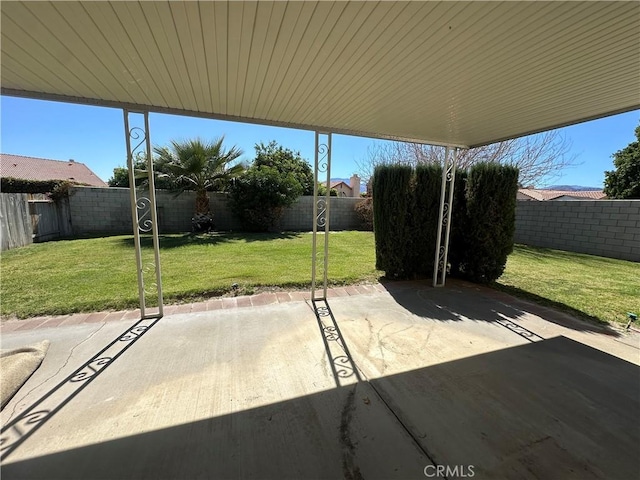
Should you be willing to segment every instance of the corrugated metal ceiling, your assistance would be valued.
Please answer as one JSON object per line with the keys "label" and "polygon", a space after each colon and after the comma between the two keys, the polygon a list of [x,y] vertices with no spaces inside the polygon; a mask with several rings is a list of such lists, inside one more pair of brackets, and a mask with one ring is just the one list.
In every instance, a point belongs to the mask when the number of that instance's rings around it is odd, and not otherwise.
{"label": "corrugated metal ceiling", "polygon": [[160,111],[432,143],[475,146],[640,107],[640,2],[262,2],[1,2],[1,78],[3,94],[115,106],[123,105]]}

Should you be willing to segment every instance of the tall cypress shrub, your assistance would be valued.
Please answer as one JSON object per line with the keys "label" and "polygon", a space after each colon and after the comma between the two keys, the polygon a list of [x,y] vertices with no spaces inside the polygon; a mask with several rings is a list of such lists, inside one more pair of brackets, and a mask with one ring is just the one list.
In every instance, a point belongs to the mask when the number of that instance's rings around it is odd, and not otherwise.
{"label": "tall cypress shrub", "polygon": [[494,281],[503,273],[509,253],[513,251],[513,238],[515,227],[515,213],[518,175],[518,168],[500,165],[496,163],[481,163],[472,167],[468,176],[466,188],[466,211],[464,217],[456,219],[465,228],[455,235],[463,235],[462,239],[457,237],[454,256],[457,263],[457,274],[474,282],[487,283]]}
{"label": "tall cypress shrub", "polygon": [[412,174],[412,168],[408,166],[396,165],[382,165],[375,168],[372,185],[373,193],[374,225],[376,252],[376,268],[385,271],[388,277],[405,277],[410,274],[410,248],[411,240],[409,219],[411,214],[410,209],[411,197],[410,186]]}
{"label": "tall cypress shrub", "polygon": [[437,233],[440,196],[442,177],[442,166],[429,164],[431,165],[417,165],[415,172],[415,181],[413,187],[413,195],[411,209],[411,218],[412,228],[411,237],[412,241],[411,248],[411,264],[415,273],[422,275],[432,275],[435,251],[435,245]]}
{"label": "tall cypress shrub", "polygon": [[448,255],[448,262],[451,266],[450,273],[454,276],[461,276],[461,269],[464,269],[464,264],[465,258],[464,253],[468,247],[468,227],[467,204],[466,189],[468,174],[467,170],[460,170],[456,172],[454,188],[453,207],[450,231],[450,241]]}

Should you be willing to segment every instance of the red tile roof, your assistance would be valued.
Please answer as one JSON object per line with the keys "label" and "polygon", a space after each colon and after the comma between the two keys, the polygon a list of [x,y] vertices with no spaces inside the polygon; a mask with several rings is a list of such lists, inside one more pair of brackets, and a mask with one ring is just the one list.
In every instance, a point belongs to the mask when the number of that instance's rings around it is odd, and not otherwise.
{"label": "red tile roof", "polygon": [[7,154],[0,154],[0,176],[31,180],[68,180],[83,184],[94,186],[106,187],[108,185],[103,181],[83,163],[72,161],[62,161]]}
{"label": "red tile roof", "polygon": [[527,196],[534,200],[545,201],[553,200],[565,196],[589,200],[596,200],[605,199],[606,197],[603,191],[575,191],[549,190],[527,189],[518,189],[519,193]]}

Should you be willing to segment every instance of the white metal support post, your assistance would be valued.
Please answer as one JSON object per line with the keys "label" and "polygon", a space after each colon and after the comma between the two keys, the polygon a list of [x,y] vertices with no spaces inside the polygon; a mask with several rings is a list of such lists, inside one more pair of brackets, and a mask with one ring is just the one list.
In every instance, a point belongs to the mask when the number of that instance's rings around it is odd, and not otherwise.
{"label": "white metal support post", "polygon": [[441,287],[445,285],[447,269],[447,265],[449,241],[455,180],[457,153],[458,148],[452,147],[446,147],[441,189],[441,194],[435,256],[434,255],[433,287]]}
{"label": "white metal support post", "polygon": [[[127,155],[127,163],[128,167],[133,227],[141,319],[163,317],[163,301],[159,249],[158,226],[153,166],[149,128],[149,118],[148,111],[140,112],[129,111],[123,109]],[[139,196],[135,186],[136,175],[134,161],[134,156],[139,153],[143,153],[146,160],[146,177],[148,188],[148,196]],[[151,233],[153,256],[149,258],[142,246],[141,235]],[[156,297],[157,303],[157,313],[147,314],[147,297],[151,298]],[[143,126],[131,126],[131,122],[139,115],[143,116]]]}
{"label": "white metal support post", "polygon": [[[311,300],[326,300],[327,292],[327,285],[329,234],[330,198],[331,158],[331,133],[315,132],[314,191],[312,249],[312,283]],[[319,248],[319,230],[324,229],[324,241],[321,249]],[[319,197],[319,183],[324,183],[326,191],[325,195]],[[319,283],[323,284],[320,290]]]}

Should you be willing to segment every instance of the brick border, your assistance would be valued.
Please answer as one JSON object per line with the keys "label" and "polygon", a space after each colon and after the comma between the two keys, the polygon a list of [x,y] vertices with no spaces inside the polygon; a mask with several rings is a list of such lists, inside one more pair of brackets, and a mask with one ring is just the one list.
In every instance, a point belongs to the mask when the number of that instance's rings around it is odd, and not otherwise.
{"label": "brick border", "polygon": [[[262,306],[295,302],[305,302],[310,300],[310,291],[290,291],[288,292],[262,292],[257,294],[244,296],[211,298],[205,301],[193,303],[164,305],[164,316],[179,314]],[[0,333],[4,334],[13,332],[72,325],[129,320],[136,320],[140,318],[140,309],[120,311],[106,311],[55,316],[48,316],[36,317],[23,320],[12,319],[3,321],[0,325]],[[387,293],[387,289],[383,285],[377,284],[329,288],[327,292],[327,298],[354,296]]]}

